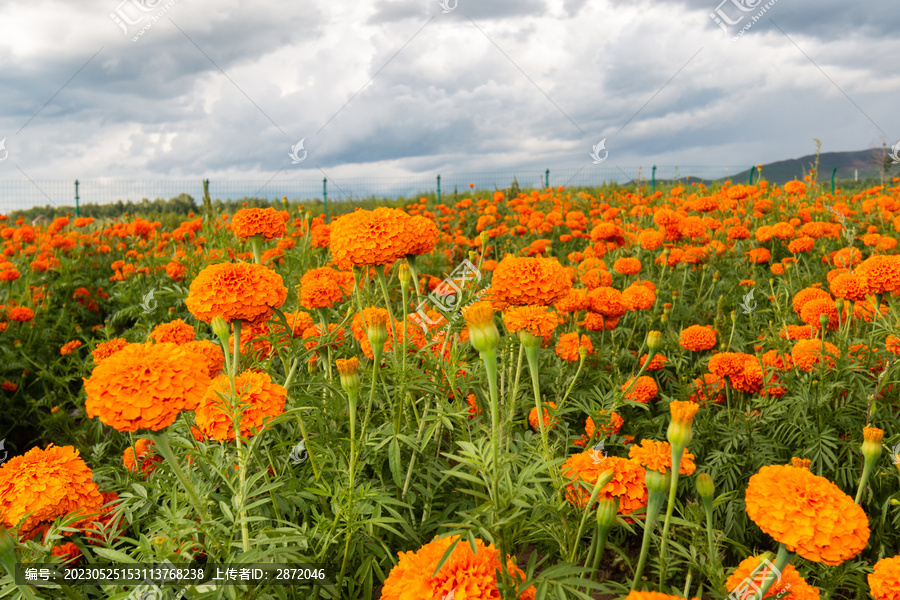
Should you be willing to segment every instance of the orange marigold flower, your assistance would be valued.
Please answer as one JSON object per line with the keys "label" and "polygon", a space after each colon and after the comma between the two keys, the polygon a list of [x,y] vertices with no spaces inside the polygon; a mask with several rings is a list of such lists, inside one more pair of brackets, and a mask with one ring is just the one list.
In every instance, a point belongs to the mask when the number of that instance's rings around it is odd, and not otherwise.
{"label": "orange marigold flower", "polygon": [[803,305],[800,315],[801,320],[816,330],[820,330],[820,316],[825,315],[828,320],[826,324],[826,329],[837,329],[841,321],[846,322],[849,308],[845,306],[843,318],[840,318],[836,307],[835,301],[830,298],[818,298],[810,300]]}
{"label": "orange marigold flower", "polygon": [[886,349],[890,352],[896,355],[900,355],[900,338],[892,334],[889,334],[886,339]]}
{"label": "orange marigold flower", "polygon": [[33,320],[35,315],[34,311],[27,307],[20,307],[16,306],[8,311],[8,316],[11,321],[22,322],[27,322]]}
{"label": "orange marigold flower", "polygon": [[824,290],[817,288],[806,287],[795,294],[792,303],[793,308],[797,315],[800,315],[803,307],[806,303],[814,299],[821,298],[831,299],[830,294]]}
{"label": "orange marigold flower", "polygon": [[618,258],[613,264],[613,268],[617,273],[625,275],[635,275],[641,272],[642,266],[639,259],[631,257]]}
{"label": "orange marigold flower", "polygon": [[272,309],[280,307],[287,298],[287,290],[280,275],[265,266],[245,263],[222,263],[205,267],[191,283],[188,297],[185,303],[187,307],[196,318],[209,324],[215,316],[220,316],[228,323],[236,319],[256,324],[266,321],[272,313]]}
{"label": "orange marigold flower", "polygon": [[633,284],[622,292],[622,301],[629,311],[642,310],[649,310],[655,302],[656,298],[655,292],[647,286]]}
{"label": "orange marigold flower", "polygon": [[479,415],[483,413],[477,403],[477,400],[474,394],[469,394],[466,398],[467,406],[468,404],[469,419],[473,419]]}
{"label": "orange marigold flower", "polygon": [[[805,371],[811,371],[820,362],[823,351],[823,342],[816,338],[797,341],[791,351],[791,356],[794,364],[799,368]],[[828,342],[824,342],[824,352],[826,356],[826,367],[833,367],[835,358],[839,357],[840,353],[836,346]]]}
{"label": "orange marigold flower", "polygon": [[83,379],[87,398],[85,405],[88,418],[98,417],[100,421],[120,431],[132,432],[141,429],[159,430],[171,424],[182,410],[194,410],[210,383],[206,357],[176,344],[163,343],[159,344],[131,344],[108,357],[95,367],[89,379]]}
{"label": "orange marigold flower", "polygon": [[436,245],[440,235],[440,231],[437,225],[433,220],[421,215],[411,217],[409,229],[408,230],[411,236],[410,244],[406,251],[407,256],[412,255],[417,256],[430,253]]}
{"label": "orange marigold flower", "polygon": [[845,272],[838,275],[831,280],[829,286],[831,291],[835,297],[842,298],[853,301],[863,300],[869,292],[868,286],[865,279],[854,273]]}
{"label": "orange marigold flower", "polygon": [[806,325],[787,325],[785,329],[783,329],[779,332],[779,336],[785,339],[794,340],[810,339],[813,335],[813,327]]}
{"label": "orange marigold flower", "polygon": [[566,498],[572,505],[585,508],[594,486],[601,474],[609,470],[614,470],[613,479],[599,491],[597,500],[620,498],[619,514],[628,515],[645,507],[648,501],[648,492],[645,482],[645,471],[638,463],[619,457],[607,456],[598,450],[591,449],[570,456],[561,468],[563,473],[574,482],[567,485]]}
{"label": "orange marigold flower", "polygon": [[722,352],[712,356],[709,361],[708,368],[710,372],[720,377],[731,376],[740,373],[744,368],[744,363],[750,360],[755,360],[754,356],[744,353],[726,352]]}
{"label": "orange marigold flower", "polygon": [[86,517],[79,524],[90,520],[89,515],[98,512],[103,503],[98,485],[92,481],[92,471],[80,457],[78,452],[73,446],[57,447],[50,443],[47,449],[33,448],[23,455],[14,457],[0,466],[0,520],[5,527],[12,528],[20,524],[19,535],[24,539],[31,539],[39,530],[59,517],[77,513]]}
{"label": "orange marigold flower", "polygon": [[868,581],[871,595],[877,600],[900,600],[900,555],[892,557],[887,557],[880,560],[874,565],[874,572],[868,575]]}
{"label": "orange marigold flower", "polygon": [[[667,357],[665,355],[656,353],[645,370],[649,372],[660,370],[664,368],[668,361]],[[642,368],[650,355],[645,354],[640,359],[639,364]]]}
{"label": "orange marigold flower", "polygon": [[793,237],[795,233],[794,227],[787,223],[783,222],[779,222],[772,227],[772,235],[776,238],[782,240],[788,239]]}
{"label": "orange marigold flower", "polygon": [[[242,411],[240,419],[240,429],[242,437],[249,437],[262,428],[265,422],[283,413],[287,394],[285,388],[273,382],[266,372],[246,371],[235,378],[235,391],[238,405]],[[195,412],[195,421],[197,426],[206,437],[222,441],[235,440],[234,415],[228,399],[231,392],[231,383],[227,374],[221,374],[212,381]]]}
{"label": "orange marigold flower", "polygon": [[401,210],[383,207],[371,211],[359,210],[343,215],[331,223],[329,247],[334,261],[341,269],[348,270],[353,266],[386,265],[406,256],[415,240],[416,232],[410,216]]}
{"label": "orange marigold flower", "polygon": [[284,236],[286,232],[286,224],[289,217],[288,213],[284,211],[278,211],[272,207],[264,208],[250,208],[237,210],[231,221],[231,228],[235,235],[242,239],[248,239],[256,235],[260,236],[267,242]]}
{"label": "orange marigold flower", "polygon": [[210,379],[215,378],[223,371],[225,363],[224,354],[220,345],[208,340],[194,340],[183,345],[184,349],[201,355],[205,357],[207,361],[207,373]]}
{"label": "orange marigold flower", "polygon": [[162,457],[153,451],[154,442],[150,439],[141,438],[136,441],[134,447],[130,446],[123,452],[123,463],[127,470],[136,472],[135,449],[137,453],[137,458],[141,465],[140,470],[147,476],[156,469],[158,463],[162,461]]}
{"label": "orange marigold flower", "polygon": [[596,313],[612,318],[622,317],[628,310],[628,308],[624,301],[622,292],[614,288],[602,286],[591,290],[588,294],[591,310]]}
{"label": "orange marigold flower", "polygon": [[646,403],[655,398],[658,392],[658,387],[655,380],[649,376],[641,376],[636,379],[633,377],[629,378],[621,388],[624,393],[627,400]]}
{"label": "orange marigold flower", "polygon": [[[765,598],[782,597],[792,600],[818,600],[820,596],[819,590],[811,586],[803,579],[792,565],[788,564],[782,569],[779,577],[766,593]],[[755,580],[750,577],[762,561],[762,555],[752,556],[742,561],[731,575],[727,578],[726,587],[730,592],[743,591],[742,584],[748,580]]]}
{"label": "orange marigold flower", "polygon": [[715,330],[711,327],[698,325],[693,325],[681,331],[679,338],[679,343],[685,350],[696,351],[708,350],[714,348],[717,342]]}
{"label": "orange marigold flower", "polygon": [[567,270],[554,258],[523,257],[525,258],[507,257],[498,264],[492,275],[491,287],[493,298],[513,306],[536,305],[548,306],[567,296],[572,287],[571,279]]}
{"label": "orange marigold flower", "polygon": [[[471,550],[470,544],[455,535],[433,540],[415,552],[398,552],[399,563],[391,569],[382,589],[381,600],[442,600],[454,597],[457,590],[464,593],[466,598],[500,598],[495,575],[501,566],[500,553],[492,544],[485,545],[480,539],[475,538],[476,553]],[[511,558],[507,556],[507,571],[521,582],[525,582],[525,575],[515,564]],[[434,571],[446,552],[455,541],[459,541],[447,560],[435,576]],[[535,600],[535,587],[530,587],[519,595],[519,600]]]}
{"label": "orange marigold flower", "polygon": [[816,242],[812,237],[804,236],[790,242],[787,249],[792,253],[810,252],[814,247]]}
{"label": "orange marigold flower", "polygon": [[709,402],[719,404],[725,401],[725,379],[713,373],[706,373],[701,378],[695,379],[692,383],[691,394],[689,400],[703,404]]}
{"label": "orange marigold flower", "polygon": [[[608,410],[600,410],[597,421],[601,423],[599,429],[603,435],[607,436],[618,433],[621,427],[624,423],[624,419],[614,411]],[[590,416],[586,418],[585,429],[585,433],[589,439],[594,435],[596,427],[594,419]]]}
{"label": "orange marigold flower", "polygon": [[857,265],[856,274],[865,279],[870,293],[878,293],[891,292],[900,289],[900,255],[874,255]]}
{"label": "orange marigold flower", "polygon": [[[643,439],[640,445],[632,445],[629,452],[629,459],[641,465],[646,469],[664,473],[672,470],[672,449],[668,442]],[[692,475],[696,468],[693,461],[694,457],[685,447],[679,467],[679,475]]]}
{"label": "orange marigold flower", "polygon": [[807,190],[806,186],[803,182],[794,180],[795,181],[790,181],[784,184],[783,188],[785,192],[789,194],[804,195]]}
{"label": "orange marigold flower", "polygon": [[808,470],[787,465],[764,466],[750,479],[745,498],[747,514],[763,531],[787,547],[788,551],[796,553],[809,560],[830,565],[837,565],[859,554],[867,544],[870,533],[867,516],[860,506],[828,479],[815,475]]}
{"label": "orange marigold flower", "polygon": [[771,258],[771,252],[766,248],[753,248],[745,253],[749,261],[756,264],[760,264],[768,262]]}
{"label": "orange marigold flower", "polygon": [[535,336],[546,339],[550,338],[561,320],[557,314],[545,306],[524,306],[509,309],[504,313],[503,318],[507,328],[511,332],[523,330]]}
{"label": "orange marigold flower", "polygon": [[559,313],[565,313],[576,312],[590,308],[590,299],[588,298],[586,290],[579,288],[572,288],[566,296],[556,302],[554,306]]}
{"label": "orange marigold flower", "polygon": [[650,229],[642,230],[638,235],[638,242],[642,249],[647,250],[654,250],[658,248],[663,244],[664,238],[664,234],[658,231]]}
{"label": "orange marigold flower", "polygon": [[129,345],[127,341],[123,338],[115,338],[107,342],[100,343],[92,352],[92,357],[95,364],[99,364],[101,361]]}
{"label": "orange marigold flower", "polygon": [[834,253],[831,259],[833,265],[840,268],[850,269],[859,264],[862,260],[862,251],[852,246],[850,247],[844,248]]}
{"label": "orange marigold flower", "polygon": [[559,339],[556,346],[556,353],[562,359],[569,362],[577,362],[580,360],[579,347],[584,347],[589,355],[593,352],[593,346],[588,336],[583,334],[580,337],[580,345],[579,342],[579,335],[576,331],[560,335]]}
{"label": "orange marigold flower", "polygon": [[299,284],[300,292],[300,302],[303,307],[312,310],[322,308],[329,308],[345,299],[352,291],[354,283],[352,273],[337,271],[328,267],[323,267],[308,271],[302,276]]}
{"label": "orange marigold flower", "polygon": [[60,545],[55,545],[51,550],[51,556],[57,556],[61,558],[63,563],[72,566],[78,565],[82,557],[82,553],[79,547],[73,542],[67,542]]}
{"label": "orange marigold flower", "polygon": [[684,423],[689,424],[693,422],[693,419],[699,408],[698,403],[679,401],[674,401],[670,403],[670,412],[673,423]]}
{"label": "orange marigold flower", "polygon": [[[559,420],[555,418],[550,423],[550,417],[547,408],[543,407],[543,416],[540,422],[538,420],[538,415],[537,406],[531,409],[528,418],[529,422],[532,428],[536,431],[538,431],[541,424],[550,429],[555,428]],[[553,402],[549,402],[549,407],[555,409],[557,405]]]}
{"label": "orange marigold flower", "polygon": [[186,323],[181,319],[177,319],[168,323],[163,323],[154,328],[149,337],[158,343],[166,343],[185,344],[195,339],[195,332],[193,326]]}
{"label": "orange marigold flower", "polygon": [[83,343],[79,340],[72,340],[63,345],[60,350],[60,355],[65,356],[71,354],[77,350]]}

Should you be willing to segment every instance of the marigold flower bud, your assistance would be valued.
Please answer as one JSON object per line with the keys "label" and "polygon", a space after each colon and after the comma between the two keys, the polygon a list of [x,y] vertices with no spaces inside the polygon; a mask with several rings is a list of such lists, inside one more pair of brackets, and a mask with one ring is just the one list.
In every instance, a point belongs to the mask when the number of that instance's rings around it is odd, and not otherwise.
{"label": "marigold flower bud", "polygon": [[696,479],[696,490],[705,503],[706,500],[712,501],[714,496],[715,490],[714,482],[708,473],[700,473]]}
{"label": "marigold flower bud", "polygon": [[318,357],[314,355],[309,358],[308,363],[308,370],[309,374],[314,374],[318,373]]}
{"label": "marigold flower bud", "polygon": [[673,447],[679,448],[683,448],[689,444],[692,438],[692,421],[699,407],[698,403],[687,401],[674,401],[670,403],[670,408],[672,420],[668,428],[667,435],[667,439]]}
{"label": "marigold flower bud", "polygon": [[371,346],[378,349],[382,348],[388,339],[387,320],[387,315],[380,313],[376,313],[369,316],[367,326],[367,336]]}
{"label": "marigold flower bud", "polygon": [[408,287],[411,281],[411,273],[410,268],[408,264],[404,263],[399,266],[398,273],[398,277],[401,284],[404,288]]}
{"label": "marigold flower bud", "polygon": [[524,329],[520,329],[518,333],[520,341],[525,348],[539,348],[542,344],[542,338],[535,335],[531,333]]}
{"label": "marigold flower bud", "polygon": [[578,349],[579,359],[584,360],[588,354],[588,350],[585,346],[581,345],[579,345]]}
{"label": "marigold flower bud", "polygon": [[660,331],[651,330],[647,335],[647,344],[649,349],[654,352],[658,350],[662,347],[662,335]]}
{"label": "marigold flower bud", "polygon": [[481,301],[473,304],[463,310],[463,316],[468,324],[471,345],[480,353],[489,352],[495,349],[499,343],[499,331],[494,322],[494,312],[490,302]]}
{"label": "marigold flower bud", "polygon": [[862,445],[862,453],[866,461],[873,461],[879,458],[882,452],[882,442],[884,431],[880,429],[872,427],[864,427],[863,431],[864,441]]}
{"label": "marigold flower bud", "polygon": [[654,494],[659,494],[664,495],[668,493],[670,485],[671,475],[671,470],[668,470],[664,473],[648,468],[646,471],[645,482],[649,493]]}
{"label": "marigold flower bud", "polygon": [[596,515],[597,523],[601,528],[610,528],[615,524],[618,511],[619,497],[612,497],[610,498],[604,498],[598,502]]}
{"label": "marigold flower bud", "polygon": [[482,231],[480,234],[480,238],[482,246],[484,247],[488,244],[490,237],[487,231]]}
{"label": "marigold flower bud", "polygon": [[228,325],[222,316],[214,316],[211,322],[213,332],[220,340],[224,340],[224,344],[227,346],[230,330]]}
{"label": "marigold flower bud", "polygon": [[354,357],[347,359],[337,359],[336,363],[342,387],[348,395],[356,394],[360,386],[360,380],[358,372],[359,360]]}

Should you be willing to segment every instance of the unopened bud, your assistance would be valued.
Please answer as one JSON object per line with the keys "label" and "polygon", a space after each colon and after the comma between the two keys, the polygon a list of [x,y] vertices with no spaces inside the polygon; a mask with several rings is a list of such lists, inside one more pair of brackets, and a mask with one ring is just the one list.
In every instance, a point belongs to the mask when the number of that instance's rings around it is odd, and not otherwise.
{"label": "unopened bud", "polygon": [[602,528],[610,528],[615,524],[618,511],[619,497],[613,497],[611,498],[604,498],[598,502],[596,517],[598,525]]}
{"label": "unopened bud", "polygon": [[861,449],[866,462],[878,459],[882,452],[882,442],[884,431],[880,429],[872,427],[863,427],[864,440]]}
{"label": "unopened bud", "polygon": [[525,348],[540,348],[544,339],[531,333],[525,329],[520,329],[518,333],[520,341]]}
{"label": "unopened bud", "polygon": [[713,499],[715,491],[714,483],[711,477],[708,473],[700,473],[696,479],[696,485],[697,491],[701,498],[705,501],[708,499],[711,503]]}
{"label": "unopened bud", "polygon": [[308,370],[309,374],[313,375],[319,372],[318,365],[318,358],[315,354],[309,358],[308,363]]}
{"label": "unopened bud", "polygon": [[464,309],[463,316],[467,323],[472,346],[480,353],[493,351],[499,343],[499,331],[494,322],[494,312],[490,302],[480,301]]}
{"label": "unopened bud", "polygon": [[398,277],[401,284],[405,289],[408,287],[411,281],[411,271],[409,265],[404,263],[399,266],[398,271]]}
{"label": "unopened bud", "polygon": [[482,231],[480,234],[480,238],[482,246],[482,247],[486,247],[489,241],[490,237],[487,231]]}
{"label": "unopened bud", "polygon": [[649,493],[664,494],[668,492],[670,486],[671,474],[670,476],[671,471],[667,470],[665,473],[661,473],[653,469],[647,468],[646,470],[645,481]]}
{"label": "unopened bud", "polygon": [[374,348],[382,348],[388,339],[387,320],[387,315],[376,313],[369,316],[367,326],[367,335],[370,345]]}
{"label": "unopened bud", "polygon": [[822,328],[826,328],[828,324],[829,320],[829,316],[826,314],[821,314],[819,317],[819,321],[820,325]]}
{"label": "unopened bud", "polygon": [[651,351],[656,351],[662,348],[662,335],[660,331],[651,330],[647,335],[647,345]]}
{"label": "unopened bud", "polygon": [[230,335],[230,329],[228,323],[220,316],[214,316],[211,322],[211,326],[214,334],[227,345],[228,339]]}
{"label": "unopened bud", "polygon": [[360,380],[358,372],[359,361],[354,357],[349,359],[337,359],[336,363],[342,387],[348,395],[354,395],[358,392],[360,385]]}

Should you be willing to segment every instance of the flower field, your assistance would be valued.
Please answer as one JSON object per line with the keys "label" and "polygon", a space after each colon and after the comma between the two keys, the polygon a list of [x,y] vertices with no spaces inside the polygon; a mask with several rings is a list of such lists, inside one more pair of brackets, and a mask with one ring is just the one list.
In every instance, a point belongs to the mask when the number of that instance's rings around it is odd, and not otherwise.
{"label": "flower field", "polygon": [[[471,191],[443,205],[430,198],[397,207],[352,210],[333,219],[290,205],[178,217],[66,218],[35,225],[0,215],[0,417],[8,455],[0,467],[0,598],[128,598],[457,600],[571,598],[614,600],[810,598],[900,600],[900,360],[900,183],[830,195],[809,176],[806,182],[671,186],[656,192],[636,188]],[[308,573],[302,581],[119,582],[100,577],[53,587],[15,573],[50,563],[100,568],[105,565],[287,565]]]}

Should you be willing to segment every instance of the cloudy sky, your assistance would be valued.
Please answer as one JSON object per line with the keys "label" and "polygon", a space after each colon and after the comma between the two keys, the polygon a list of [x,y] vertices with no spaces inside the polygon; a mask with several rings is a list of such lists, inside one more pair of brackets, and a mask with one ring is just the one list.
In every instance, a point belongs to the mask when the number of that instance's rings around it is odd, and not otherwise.
{"label": "cloudy sky", "polygon": [[[860,150],[900,140],[900,71],[895,50],[900,16],[899,0],[880,0],[862,3],[833,0],[649,0],[377,0],[253,0],[0,0],[0,138],[6,140],[0,155],[0,179],[268,179],[368,177],[526,169],[593,169],[592,148],[604,139],[603,168],[661,165],[748,165],[801,156],[815,150],[813,138],[822,139],[823,151]],[[302,139],[302,161],[293,165],[289,152]]]}

